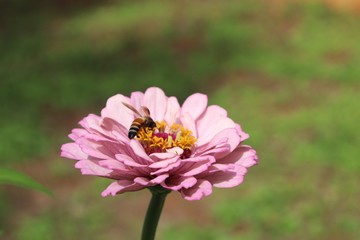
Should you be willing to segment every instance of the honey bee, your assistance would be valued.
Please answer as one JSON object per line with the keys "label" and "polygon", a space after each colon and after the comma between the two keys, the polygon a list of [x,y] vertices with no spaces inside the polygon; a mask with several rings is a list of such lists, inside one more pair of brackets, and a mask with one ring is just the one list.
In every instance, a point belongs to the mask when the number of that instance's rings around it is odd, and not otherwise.
{"label": "honey bee", "polygon": [[141,128],[145,128],[147,127],[151,129],[155,128],[156,127],[156,123],[154,121],[150,116],[150,112],[148,108],[144,106],[139,107],[142,114],[141,114],[132,106],[124,102],[123,103],[124,107],[125,106],[135,113],[138,117],[132,123],[129,130],[128,135],[129,138],[132,139],[136,136]]}

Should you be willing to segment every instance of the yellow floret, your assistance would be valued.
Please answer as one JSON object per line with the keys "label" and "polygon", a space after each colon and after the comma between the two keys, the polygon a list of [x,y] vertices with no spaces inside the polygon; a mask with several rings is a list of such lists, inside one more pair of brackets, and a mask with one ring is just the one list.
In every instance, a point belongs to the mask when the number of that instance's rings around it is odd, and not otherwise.
{"label": "yellow floret", "polygon": [[[193,136],[191,131],[185,128],[179,124],[173,124],[169,129],[166,121],[161,122],[156,122],[156,129],[145,128],[147,129],[141,128],[138,133],[137,138],[141,143],[148,154],[159,151],[164,152],[168,149],[175,147],[179,147],[183,149],[191,150],[194,145],[197,139]],[[166,134],[168,138],[160,137],[156,133]],[[176,135],[175,139],[170,135]],[[168,132],[166,132],[168,128]]]}

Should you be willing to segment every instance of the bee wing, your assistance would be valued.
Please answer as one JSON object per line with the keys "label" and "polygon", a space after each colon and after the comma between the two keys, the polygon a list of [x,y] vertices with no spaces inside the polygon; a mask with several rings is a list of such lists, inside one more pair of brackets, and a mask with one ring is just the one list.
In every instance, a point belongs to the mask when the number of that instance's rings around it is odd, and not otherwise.
{"label": "bee wing", "polygon": [[140,108],[140,112],[144,115],[141,116],[145,116],[150,117],[150,111],[147,107],[143,106],[141,106]]}
{"label": "bee wing", "polygon": [[137,115],[140,117],[142,117],[142,115],[132,106],[131,105],[124,102],[122,102],[122,104],[132,111]]}

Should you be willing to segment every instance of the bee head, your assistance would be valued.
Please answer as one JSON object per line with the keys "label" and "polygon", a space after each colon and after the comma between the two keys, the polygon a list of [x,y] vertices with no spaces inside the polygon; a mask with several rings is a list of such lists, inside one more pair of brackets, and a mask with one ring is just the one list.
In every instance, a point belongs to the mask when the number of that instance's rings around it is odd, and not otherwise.
{"label": "bee head", "polygon": [[155,128],[156,127],[156,123],[153,121],[152,120],[149,124],[150,129],[151,128]]}

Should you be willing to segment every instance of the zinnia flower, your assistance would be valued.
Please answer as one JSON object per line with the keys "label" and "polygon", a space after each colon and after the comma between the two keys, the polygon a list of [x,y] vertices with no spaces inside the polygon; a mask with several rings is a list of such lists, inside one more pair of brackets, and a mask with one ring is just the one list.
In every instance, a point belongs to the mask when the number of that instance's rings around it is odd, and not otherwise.
{"label": "zinnia flower", "polygon": [[[61,156],[76,160],[75,167],[81,170],[81,174],[99,176],[115,180],[102,192],[102,196],[115,195],[125,192],[134,191],[153,186],[159,186],[166,189],[180,192],[183,198],[189,200],[198,200],[211,194],[213,187],[224,188],[234,187],[242,183],[248,167],[257,163],[257,156],[255,150],[241,143],[250,136],[242,131],[241,127],[227,116],[226,110],[216,105],[208,106],[208,100],[206,95],[198,93],[193,94],[187,98],[181,107],[175,97],[167,97],[160,88],[152,87],[143,92],[134,92],[128,97],[118,94],[108,99],[106,106],[101,112],[100,116],[90,114],[79,122],[82,128],[73,129],[69,137],[74,141],[61,146]],[[140,126],[136,137],[129,140],[128,133],[131,125],[138,116],[124,104],[128,104],[137,110],[144,106],[150,110],[150,116],[156,124],[156,128],[144,127]]]}

